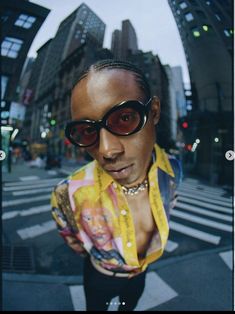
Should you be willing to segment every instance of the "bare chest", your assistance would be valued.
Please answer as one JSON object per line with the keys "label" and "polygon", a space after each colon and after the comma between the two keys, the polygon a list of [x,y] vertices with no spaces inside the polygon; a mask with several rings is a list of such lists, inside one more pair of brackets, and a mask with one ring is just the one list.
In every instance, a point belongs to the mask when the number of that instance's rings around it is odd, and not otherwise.
{"label": "bare chest", "polygon": [[130,197],[127,199],[129,207],[130,207],[134,224],[135,230],[135,234],[137,246],[137,250],[139,255],[145,254],[146,250],[147,250],[152,237],[154,231],[156,231],[156,226],[152,212],[150,206],[148,195],[148,193],[147,192],[145,196],[143,192],[139,197]]}

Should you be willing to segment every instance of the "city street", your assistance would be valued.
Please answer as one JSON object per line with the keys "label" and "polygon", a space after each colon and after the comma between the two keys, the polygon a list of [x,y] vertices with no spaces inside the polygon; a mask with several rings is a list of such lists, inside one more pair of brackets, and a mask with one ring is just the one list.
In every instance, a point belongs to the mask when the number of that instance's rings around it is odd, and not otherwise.
{"label": "city street", "polygon": [[[51,191],[54,185],[67,175],[73,167],[49,170],[30,168],[25,164],[13,165],[13,174],[3,173],[3,257],[3,270],[7,279],[13,273],[17,276],[26,275],[42,276],[48,275],[63,278],[67,277],[74,284],[72,278],[77,278],[81,284],[83,264],[82,259],[63,243],[63,239],[59,236],[54,222],[51,217],[49,200]],[[221,309],[231,309],[232,303],[232,197],[228,190],[218,187],[211,187],[193,178],[186,177],[181,184],[177,204],[171,214],[170,229],[170,237],[163,257],[158,262],[151,264],[147,282],[146,289],[158,289],[151,286],[155,281],[166,293],[161,301],[151,304],[147,299],[141,303],[148,307],[143,309],[159,308],[177,296],[183,297],[173,287],[179,273],[172,273],[170,277],[173,285],[169,285],[169,277],[165,274],[168,284],[164,280],[164,270],[169,265],[174,268],[180,260],[184,261],[192,257],[193,261],[200,258],[206,252],[211,256],[217,252],[217,262],[226,269],[226,276],[223,280],[226,288],[224,299],[220,299]],[[71,285],[70,294],[73,301],[73,295],[81,293],[82,285]],[[163,277],[159,278],[155,271],[160,267],[163,271]],[[180,289],[184,288],[184,280],[182,280]],[[74,310],[79,306],[73,302]],[[219,275],[222,268],[218,268],[217,275]],[[195,270],[194,276],[199,269],[199,265]],[[204,289],[203,285],[197,288]],[[204,282],[203,276],[200,282]]]}

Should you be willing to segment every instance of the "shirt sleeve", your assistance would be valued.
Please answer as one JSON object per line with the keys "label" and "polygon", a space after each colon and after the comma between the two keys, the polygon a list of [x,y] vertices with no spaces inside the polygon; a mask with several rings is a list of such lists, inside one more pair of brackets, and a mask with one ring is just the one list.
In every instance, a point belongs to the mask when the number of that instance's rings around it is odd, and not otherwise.
{"label": "shirt sleeve", "polygon": [[79,231],[75,225],[75,223],[70,221],[72,216],[71,215],[69,220],[68,215],[66,215],[66,211],[68,211],[68,205],[69,205],[64,203],[60,201],[63,200],[66,202],[66,195],[61,195],[61,190],[60,192],[55,189],[52,193],[51,198],[51,209],[52,217],[54,220],[56,224],[59,233],[63,238],[68,246],[69,246],[76,252],[82,254],[80,255],[85,255],[86,251],[83,246],[83,243],[79,236]]}

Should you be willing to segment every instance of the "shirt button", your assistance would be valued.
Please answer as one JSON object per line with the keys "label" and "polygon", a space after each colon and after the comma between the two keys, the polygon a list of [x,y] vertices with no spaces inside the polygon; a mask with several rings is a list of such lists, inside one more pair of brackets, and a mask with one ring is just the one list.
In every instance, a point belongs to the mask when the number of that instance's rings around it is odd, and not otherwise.
{"label": "shirt button", "polygon": [[128,214],[127,213],[126,210],[121,210],[121,214],[124,215]]}
{"label": "shirt button", "polygon": [[154,183],[152,182],[151,181],[150,186],[154,186]]}
{"label": "shirt button", "polygon": [[131,247],[132,245],[132,243],[131,242],[127,242],[127,247]]}

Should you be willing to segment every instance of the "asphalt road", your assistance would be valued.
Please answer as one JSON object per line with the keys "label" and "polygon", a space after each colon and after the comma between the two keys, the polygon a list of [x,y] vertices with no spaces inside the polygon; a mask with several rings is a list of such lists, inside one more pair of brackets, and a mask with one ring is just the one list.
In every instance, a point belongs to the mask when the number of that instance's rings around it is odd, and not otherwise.
{"label": "asphalt road", "polygon": [[[59,275],[82,275],[83,259],[64,244],[63,239],[59,236],[50,212],[50,196],[53,186],[65,176],[58,170],[45,171],[44,169],[32,169],[23,164],[13,168],[13,173],[9,175],[3,173],[3,189],[2,193],[3,199],[3,252],[4,259],[3,270],[11,272]],[[181,184],[177,204],[171,214],[170,229],[170,235],[166,250],[161,260],[174,256],[183,256],[195,252],[223,247],[232,246],[232,197],[223,187],[212,187],[192,178],[186,178]]]}

